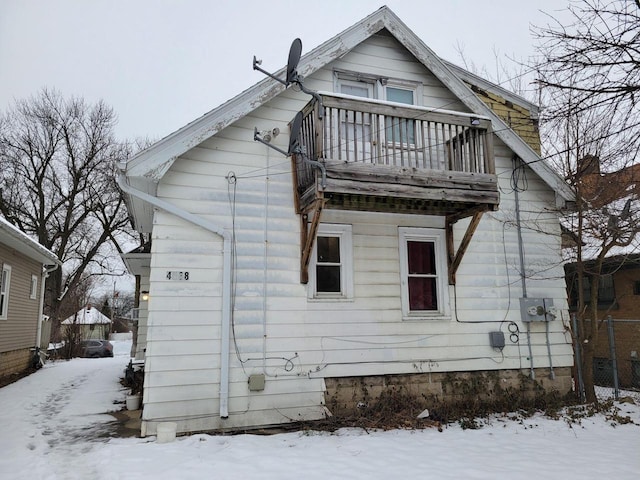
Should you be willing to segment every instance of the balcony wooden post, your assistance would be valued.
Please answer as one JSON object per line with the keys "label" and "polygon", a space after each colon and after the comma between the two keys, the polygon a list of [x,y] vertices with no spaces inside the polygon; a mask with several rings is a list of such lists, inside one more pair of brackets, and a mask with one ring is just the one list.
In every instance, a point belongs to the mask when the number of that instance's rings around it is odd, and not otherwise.
{"label": "balcony wooden post", "polygon": [[324,120],[326,117],[325,112],[320,112],[320,109],[324,109],[324,106],[320,102],[316,102],[314,107],[315,117],[315,121],[314,125],[315,129],[314,133],[315,149],[316,154],[317,158],[312,159],[318,161],[322,158],[324,158]]}

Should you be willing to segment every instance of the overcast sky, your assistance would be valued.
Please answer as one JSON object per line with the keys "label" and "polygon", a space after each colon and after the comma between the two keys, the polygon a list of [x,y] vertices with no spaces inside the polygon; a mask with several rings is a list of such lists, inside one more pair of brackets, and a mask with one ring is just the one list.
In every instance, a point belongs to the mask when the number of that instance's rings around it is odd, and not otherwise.
{"label": "overcast sky", "polygon": [[[262,74],[251,69],[253,54],[264,61],[262,67],[272,72],[284,65],[292,38],[301,37],[303,44],[303,54],[386,4],[380,0],[269,0],[0,0],[0,111],[5,111],[14,101],[35,94],[43,87],[56,88],[66,96],[76,95],[92,102],[102,99],[114,108],[119,120],[116,131],[120,139],[142,137],[158,139],[180,128],[263,78]],[[387,4],[435,53],[460,65],[459,47],[478,68],[495,66],[494,53],[524,61],[534,52],[530,24],[543,25],[550,22],[549,14],[560,19],[569,0],[387,0]]]}

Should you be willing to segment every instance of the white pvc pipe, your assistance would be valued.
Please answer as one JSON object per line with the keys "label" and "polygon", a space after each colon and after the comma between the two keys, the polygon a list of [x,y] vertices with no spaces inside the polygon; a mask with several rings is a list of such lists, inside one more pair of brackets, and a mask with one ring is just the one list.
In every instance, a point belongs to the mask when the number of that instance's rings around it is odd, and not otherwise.
{"label": "white pvc pipe", "polygon": [[167,212],[194,224],[223,238],[223,271],[222,304],[220,379],[220,417],[224,419],[228,418],[229,388],[229,365],[230,343],[231,303],[231,246],[232,236],[228,231],[216,224],[191,213],[171,203],[141,191],[127,184],[124,172],[120,171],[116,178],[117,184],[122,191]]}
{"label": "white pvc pipe", "polygon": [[48,269],[46,265],[43,269],[40,281],[40,293],[39,304],[38,317],[39,319],[37,324],[36,343],[35,348],[40,347],[42,339],[42,330],[43,314],[44,304],[45,288],[46,280],[51,272],[59,268],[59,264],[52,264],[53,266]]}

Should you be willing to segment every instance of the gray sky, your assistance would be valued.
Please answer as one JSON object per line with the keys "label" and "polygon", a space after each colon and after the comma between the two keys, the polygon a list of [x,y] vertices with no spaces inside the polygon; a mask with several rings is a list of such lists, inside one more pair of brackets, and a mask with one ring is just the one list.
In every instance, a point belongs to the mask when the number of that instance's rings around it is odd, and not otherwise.
{"label": "gray sky", "polygon": [[[120,138],[148,137],[155,140],[175,131],[263,78],[262,74],[251,69],[253,54],[263,60],[263,68],[273,72],[285,64],[290,43],[297,36],[303,40],[303,54],[378,9],[385,2],[378,0],[272,0],[268,1],[236,0],[0,0],[0,111],[4,111],[15,100],[35,94],[43,87],[56,88],[66,96],[80,96],[91,102],[101,99],[114,108],[119,119],[116,131]],[[459,64],[458,44],[463,50],[466,58],[478,67],[495,65],[494,52],[525,61],[533,52],[530,24],[543,25],[551,20],[544,12],[559,18],[569,0],[387,0],[386,4],[438,55]]]}

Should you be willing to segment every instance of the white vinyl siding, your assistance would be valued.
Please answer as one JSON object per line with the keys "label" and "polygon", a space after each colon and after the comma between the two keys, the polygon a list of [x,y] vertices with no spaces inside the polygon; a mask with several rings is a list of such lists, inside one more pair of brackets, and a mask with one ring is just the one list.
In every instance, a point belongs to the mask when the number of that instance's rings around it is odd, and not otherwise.
{"label": "white vinyl siding", "polygon": [[[148,325],[146,348],[143,430],[151,434],[158,421],[178,421],[180,430],[202,430],[275,424],[286,418],[307,419],[324,418],[324,378],[331,377],[429,372],[516,369],[525,364],[516,344],[508,344],[500,364],[487,341],[488,328],[498,328],[502,320],[520,322],[517,300],[519,296],[517,233],[512,223],[514,204],[509,184],[512,152],[497,139],[495,144],[497,176],[502,191],[500,211],[484,214],[458,270],[456,290],[447,284],[445,263],[441,306],[449,308],[450,321],[421,321],[435,316],[408,317],[403,314],[399,228],[444,231],[445,217],[323,209],[319,235],[328,234],[325,225],[349,227],[350,254],[340,256],[353,264],[340,266],[351,277],[345,298],[315,299],[313,286],[300,284],[300,217],[295,211],[290,161],[252,139],[254,130],[281,129],[272,144],[287,149],[289,121],[310,101],[310,96],[290,88],[180,156],[159,183],[157,196],[233,232],[234,243],[232,344],[230,356],[229,419],[219,420],[223,242],[219,237],[161,210],[155,212],[149,282],[140,287],[150,293]],[[464,111],[468,110],[391,36],[379,34],[305,79],[307,88],[336,92],[335,69],[368,72],[378,77],[397,78],[401,76],[424,85],[416,104]],[[527,260],[532,276],[527,285],[531,296],[552,297],[559,308],[566,308],[560,251],[560,235],[553,191],[529,171],[529,189],[519,195],[530,213],[532,225],[550,230],[551,235],[530,228],[523,231]],[[549,322],[554,367],[574,365],[562,322]],[[532,348],[537,367],[544,367],[548,354],[543,325],[532,325]],[[264,391],[248,391],[247,376],[266,374]],[[167,271],[190,271],[189,281],[167,281]],[[463,237],[468,219],[454,224],[454,245]],[[315,267],[309,264],[310,283]],[[492,326],[473,322],[496,321]]]}

